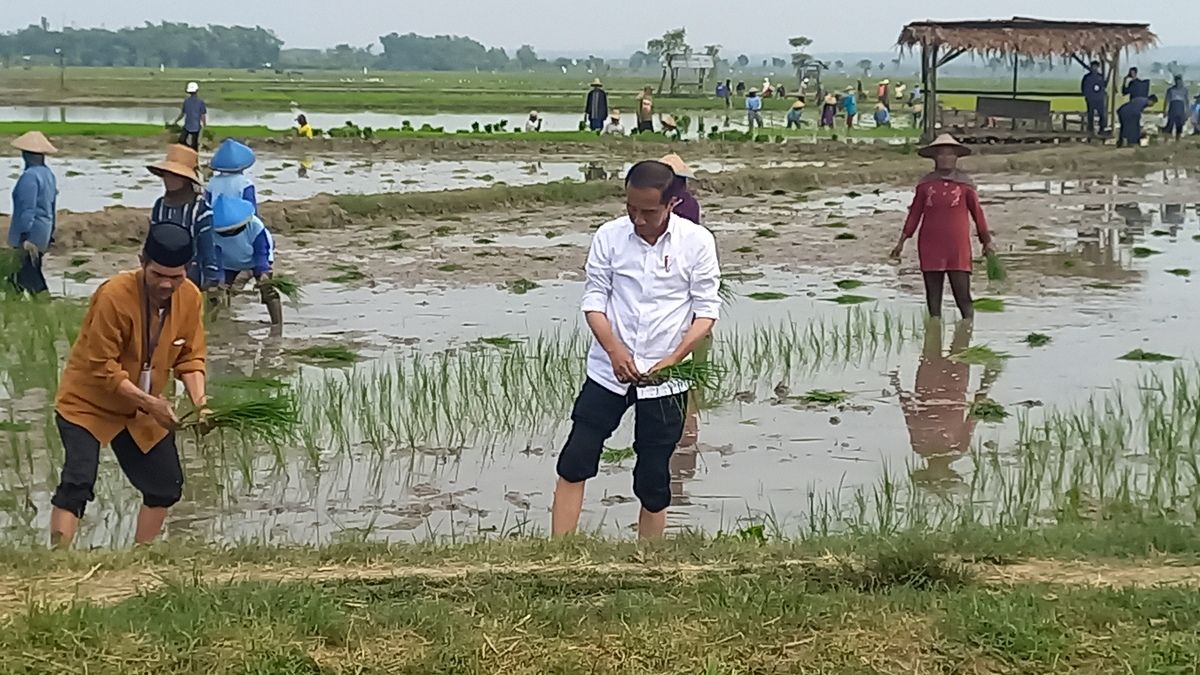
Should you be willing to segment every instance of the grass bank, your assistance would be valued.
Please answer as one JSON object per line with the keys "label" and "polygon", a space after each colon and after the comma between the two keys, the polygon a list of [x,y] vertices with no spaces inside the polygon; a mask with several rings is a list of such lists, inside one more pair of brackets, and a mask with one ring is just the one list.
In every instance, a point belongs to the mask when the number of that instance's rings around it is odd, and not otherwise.
{"label": "grass bank", "polygon": [[[1179,560],[1145,556],[1094,563],[966,557],[942,540],[912,535],[884,540],[853,538],[804,543],[766,542],[735,536],[710,539],[687,536],[653,545],[585,540],[504,540],[468,545],[385,546],[347,543],[322,549],[192,549],[164,546],[136,551],[69,554],[4,552],[9,568],[0,578],[5,590],[30,589],[6,607],[0,643],[5,672],[330,674],[334,673],[654,673],[723,675],[784,672],[859,673],[968,672],[1005,673],[1188,673],[1200,656],[1200,600]],[[1004,532],[979,533],[975,540],[1010,552]],[[1119,543],[1127,529],[1097,523],[1103,539]],[[1048,535],[1047,541],[1065,543],[1081,530]],[[1194,540],[1182,531],[1173,540]]]}

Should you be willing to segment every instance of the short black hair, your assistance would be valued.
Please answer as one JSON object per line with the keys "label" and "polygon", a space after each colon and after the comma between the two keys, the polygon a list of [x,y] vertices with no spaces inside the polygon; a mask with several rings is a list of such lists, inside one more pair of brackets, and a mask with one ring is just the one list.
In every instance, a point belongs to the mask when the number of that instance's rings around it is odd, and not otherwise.
{"label": "short black hair", "polygon": [[1091,68],[1092,67],[1099,67],[1102,65],[1100,61],[1096,60],[1095,60],[1090,63]]}
{"label": "short black hair", "polygon": [[1159,99],[1156,94],[1153,94],[1149,95],[1148,100],[1153,103],[1158,101]]}
{"label": "short black hair", "polygon": [[625,183],[626,187],[641,188],[652,188],[660,192],[663,203],[667,203],[673,194],[672,188],[676,177],[674,170],[665,163],[654,160],[646,160],[634,164],[627,173]]}

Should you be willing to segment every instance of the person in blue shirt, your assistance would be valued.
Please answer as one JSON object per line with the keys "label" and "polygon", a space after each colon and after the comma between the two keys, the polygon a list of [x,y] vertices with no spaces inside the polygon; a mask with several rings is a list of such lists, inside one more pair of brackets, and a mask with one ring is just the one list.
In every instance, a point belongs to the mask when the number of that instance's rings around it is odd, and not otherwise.
{"label": "person in blue shirt", "polygon": [[215,152],[210,163],[215,174],[209,181],[205,191],[205,202],[211,207],[216,196],[223,195],[245,199],[257,208],[256,190],[253,181],[245,172],[254,165],[256,159],[255,154],[251,148],[233,139],[225,139]]}
{"label": "person in blue shirt", "polygon": [[216,289],[220,282],[212,231],[212,214],[199,189],[200,179],[197,172],[198,156],[196,150],[176,143],[168,147],[166,158],[160,162],[146,167],[149,171],[162,179],[165,188],[164,195],[156,200],[151,211],[151,223],[171,222],[186,229],[191,233],[196,253],[188,267],[188,278],[202,290],[209,291]]}
{"label": "person in blue shirt", "polygon": [[1097,134],[1097,118],[1099,122],[1099,132],[1104,133],[1108,128],[1106,92],[1107,82],[1100,61],[1092,61],[1089,70],[1081,80],[1081,92],[1085,100],[1087,112],[1087,125],[1089,134],[1093,135]]}
{"label": "person in blue shirt", "polygon": [[1139,78],[1139,69],[1135,67],[1130,68],[1122,86],[1122,93],[1131,100],[1135,98],[1147,98],[1150,94],[1150,84],[1149,80]]}
{"label": "person in blue shirt", "polygon": [[222,194],[217,196],[213,205],[212,219],[215,245],[223,290],[237,289],[252,277],[257,281],[261,301],[267,308],[272,326],[282,325],[282,304],[279,292],[270,282],[275,250],[273,237],[263,222],[255,213],[255,207],[247,200]]}
{"label": "person in blue shirt", "polygon": [[56,224],[56,209],[57,187],[55,175],[45,164],[45,155],[57,153],[56,149],[44,135],[32,130],[13,141],[12,146],[22,152],[25,168],[14,187],[12,195],[13,206],[7,244],[21,256],[21,266],[9,281],[19,289],[34,294],[46,292],[48,288],[42,270],[42,258],[52,242]]}
{"label": "person in blue shirt", "polygon": [[199,149],[200,138],[203,130],[207,125],[207,108],[205,102],[199,97],[199,85],[195,82],[189,82],[186,87],[187,96],[182,105],[180,113],[174,123],[178,125],[182,119],[182,131],[178,142],[195,150]]}
{"label": "person in blue shirt", "polygon": [[874,120],[877,127],[882,128],[891,126],[890,112],[886,106],[879,102],[874,113]]}
{"label": "person in blue shirt", "polygon": [[846,116],[846,125],[847,129],[853,129],[858,115],[857,100],[853,86],[847,88],[841,100]]}
{"label": "person in blue shirt", "polygon": [[1143,112],[1150,106],[1158,102],[1157,96],[1152,94],[1148,97],[1135,98],[1118,107],[1117,114],[1120,124],[1120,136],[1118,140],[1118,147],[1140,147],[1142,133],[1141,124]]}
{"label": "person in blue shirt", "polygon": [[761,113],[762,107],[762,100],[757,90],[752,88],[748,93],[745,100],[745,104],[747,115],[748,128],[750,132],[753,132],[756,125],[760,129],[764,127],[763,118]]}
{"label": "person in blue shirt", "polygon": [[1191,109],[1191,121],[1193,129],[1192,135],[1200,135],[1200,95],[1197,95],[1194,100]]}
{"label": "person in blue shirt", "polygon": [[1177,74],[1174,78],[1173,85],[1167,90],[1165,99],[1164,110],[1166,124],[1164,132],[1167,136],[1173,134],[1176,141],[1180,140],[1186,123],[1189,117],[1189,106],[1191,98],[1182,76]]}

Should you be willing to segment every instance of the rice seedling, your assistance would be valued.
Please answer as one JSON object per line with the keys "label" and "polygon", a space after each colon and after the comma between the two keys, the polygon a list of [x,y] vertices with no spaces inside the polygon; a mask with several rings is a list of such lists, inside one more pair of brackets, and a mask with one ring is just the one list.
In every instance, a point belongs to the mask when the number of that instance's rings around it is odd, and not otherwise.
{"label": "rice seedling", "polygon": [[1042,251],[1056,248],[1056,244],[1042,240],[1029,238],[1024,241],[1025,246],[1036,251]]}
{"label": "rice seedling", "polygon": [[710,361],[702,361],[691,359],[663,369],[655,373],[650,381],[663,382],[671,380],[678,380],[686,382],[693,387],[705,391],[715,391],[719,388],[720,380],[724,373],[720,366]]}
{"label": "rice seedling", "polygon": [[1134,258],[1147,258],[1161,253],[1162,252],[1146,247],[1137,246],[1132,249],[1132,254]]}
{"label": "rice seedling", "polygon": [[987,423],[1000,423],[1009,417],[1010,413],[1000,404],[990,398],[985,398],[972,403],[970,410],[970,415],[975,418]]}
{"label": "rice seedling", "polygon": [[760,228],[755,230],[755,238],[770,239],[779,237],[778,232],[770,228]]}
{"label": "rice seedling", "polygon": [[834,391],[813,389],[798,398],[802,404],[810,406],[830,406],[839,405],[845,402],[850,396],[849,392],[843,391]]}
{"label": "rice seedling", "polygon": [[473,243],[479,245],[488,245],[495,244],[496,240],[491,238],[485,237],[478,237],[473,239]]}
{"label": "rice seedling", "polygon": [[604,464],[617,465],[634,458],[636,455],[632,447],[616,448],[611,448],[605,447],[601,455],[601,460]]}
{"label": "rice seedling", "polygon": [[1147,362],[1151,363],[1166,362],[1178,360],[1178,357],[1152,352],[1145,351],[1140,349],[1135,349],[1120,357],[1119,360],[1139,362]]}
{"label": "rice seedling", "polygon": [[544,237],[547,239],[553,239],[557,238],[562,235],[557,231],[549,230],[544,233]]}
{"label": "rice seedling", "polygon": [[870,297],[851,294],[843,294],[833,298],[829,298],[828,301],[841,305],[854,305],[867,303],[876,301],[875,299]]}
{"label": "rice seedling", "polygon": [[362,280],[366,278],[366,274],[356,265],[348,263],[337,263],[332,266],[332,270],[338,274],[330,277],[329,281],[335,283],[350,283]]}
{"label": "rice seedling", "polygon": [[74,268],[76,267],[80,267],[87,264],[90,259],[86,257],[77,256],[73,257],[69,261],[69,266]]}
{"label": "rice seedling", "polygon": [[1048,345],[1053,340],[1050,336],[1043,334],[1034,332],[1026,336],[1022,341],[1022,342],[1031,347],[1040,347]]}
{"label": "rice seedling", "polygon": [[202,419],[198,416],[183,420],[183,428],[193,428],[203,432],[214,430],[230,430],[246,436],[264,439],[279,439],[289,437],[300,423],[299,408],[296,396],[290,389],[276,390],[272,395],[251,400],[228,400],[217,397],[210,397],[207,407],[210,412]]}
{"label": "rice seedling", "polygon": [[1191,270],[1186,268],[1173,268],[1166,270],[1166,272],[1173,275],[1186,278],[1191,276]]}
{"label": "rice seedling", "polygon": [[995,253],[986,256],[986,262],[988,279],[992,281],[1004,281],[1007,277],[1007,272],[999,256]]}
{"label": "rice seedling", "polygon": [[839,221],[829,222],[818,224],[818,227],[833,229],[842,229],[848,227],[848,223]]}
{"label": "rice seedling", "polygon": [[834,283],[837,288],[844,291],[854,290],[858,288],[862,287],[866,284],[860,280],[852,279],[846,279],[844,280],[840,280]]}
{"label": "rice seedling", "polygon": [[320,363],[351,364],[359,361],[359,356],[351,349],[342,345],[313,345],[297,349],[289,350],[288,353],[299,358]]}
{"label": "rice seedling", "polygon": [[746,254],[755,253],[755,248],[751,246],[744,246],[733,249],[733,253]]}
{"label": "rice seedling", "polygon": [[1086,284],[1087,287],[1096,290],[1120,290],[1122,286],[1111,282],[1102,282],[1094,282]]}
{"label": "rice seedling", "polygon": [[77,283],[83,283],[94,277],[88,270],[76,269],[78,270],[72,270],[64,273],[63,277]]}
{"label": "rice seedling", "polygon": [[281,295],[294,302],[298,301],[302,298],[303,292],[301,286],[295,278],[286,274],[273,273],[270,278],[261,282],[272,287],[280,293]]}
{"label": "rice seedling", "polygon": [[479,339],[480,343],[491,346],[501,348],[510,348],[522,344],[521,341],[508,336],[498,336],[494,337],[484,337]]}
{"label": "rice seedling", "polygon": [[771,291],[760,291],[746,294],[746,297],[758,301],[768,301],[781,300],[790,297],[786,293]]}
{"label": "rice seedling", "polygon": [[855,234],[847,232],[843,232],[836,235],[834,238],[835,241],[841,241],[856,240],[859,238]]}
{"label": "rice seedling", "polygon": [[448,264],[443,264],[436,267],[436,270],[440,272],[448,272],[446,273],[462,271],[466,269],[463,265],[455,263],[446,263]]}
{"label": "rice seedling", "polygon": [[997,298],[984,297],[975,299],[973,305],[976,311],[985,312],[1001,312],[1005,310],[1005,301]]}
{"label": "rice seedling", "polygon": [[858,198],[862,196],[859,192],[855,191],[851,191],[847,193],[847,197],[850,199],[854,199]]}
{"label": "rice seedling", "polygon": [[1168,237],[1173,236],[1171,232],[1167,230],[1155,229],[1150,234],[1156,237]]}
{"label": "rice seedling", "polygon": [[279,379],[251,376],[226,379],[216,379],[211,382],[212,388],[216,390],[230,389],[237,390],[266,391],[275,391],[289,388],[291,385]]}
{"label": "rice seedling", "polygon": [[1197,235],[1193,235],[1192,239],[1195,241],[1200,241],[1200,234],[1195,234]]}
{"label": "rice seedling", "polygon": [[1008,353],[997,351],[986,345],[975,345],[967,348],[954,354],[950,355],[950,359],[957,362],[974,365],[989,365],[999,363],[1009,358]]}
{"label": "rice seedling", "polygon": [[519,278],[505,283],[505,288],[510,292],[517,295],[524,295],[530,291],[541,287],[537,283],[524,278]]}
{"label": "rice seedling", "polygon": [[431,231],[431,235],[436,237],[440,237],[447,236],[454,231],[454,227],[446,225],[443,225],[436,227]]}
{"label": "rice seedling", "polygon": [[0,420],[0,432],[25,432],[32,429],[32,424],[27,422],[22,422],[6,421]]}
{"label": "rice seedling", "polygon": [[725,303],[730,303],[734,301],[738,294],[729,280],[722,278],[718,290],[719,298]]}

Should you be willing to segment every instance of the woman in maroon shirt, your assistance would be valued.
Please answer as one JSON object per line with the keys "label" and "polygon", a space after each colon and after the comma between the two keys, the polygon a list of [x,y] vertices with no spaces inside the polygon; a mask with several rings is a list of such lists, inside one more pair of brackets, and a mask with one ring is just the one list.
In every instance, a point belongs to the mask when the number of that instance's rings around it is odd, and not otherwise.
{"label": "woman in maroon shirt", "polygon": [[672,168],[676,175],[675,183],[672,190],[677,202],[673,210],[674,214],[687,219],[697,224],[701,224],[701,208],[699,202],[690,192],[688,188],[688,181],[694,177],[694,173],[687,165],[678,154],[673,153],[663,157],[660,161]]}
{"label": "woman in maroon shirt", "polygon": [[940,317],[945,278],[949,277],[952,292],[963,319],[971,319],[974,313],[970,289],[972,262],[972,248],[970,238],[970,220],[974,222],[985,255],[994,252],[993,244],[974,184],[969,176],[957,168],[958,158],[970,154],[970,150],[948,134],[943,134],[932,143],[920,149],[918,154],[934,160],[935,168],[918,183],[900,240],[892,252],[894,259],[902,255],[906,241],[919,231],[918,246],[920,268],[923,274],[929,313],[933,317]]}

